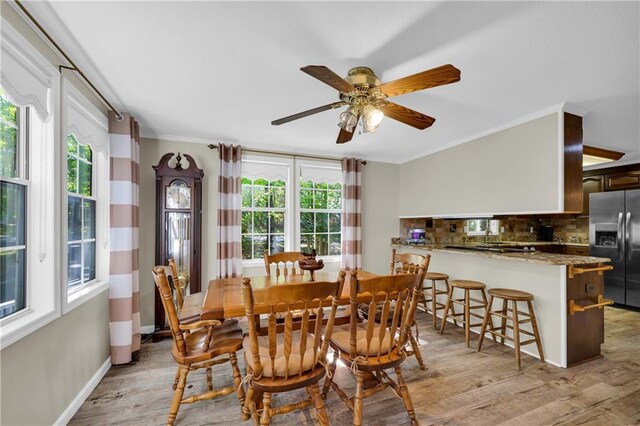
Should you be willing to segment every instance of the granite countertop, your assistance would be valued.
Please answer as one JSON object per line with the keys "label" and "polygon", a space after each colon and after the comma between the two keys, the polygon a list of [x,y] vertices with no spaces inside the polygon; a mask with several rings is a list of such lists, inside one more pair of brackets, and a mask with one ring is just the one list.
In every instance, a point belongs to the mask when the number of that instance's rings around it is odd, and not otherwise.
{"label": "granite countertop", "polygon": [[544,253],[538,251],[524,252],[500,252],[449,248],[444,245],[426,245],[392,244],[392,247],[412,248],[418,250],[438,252],[443,252],[473,256],[524,262],[529,263],[556,265],[576,265],[600,263],[609,263],[612,259],[599,257]]}

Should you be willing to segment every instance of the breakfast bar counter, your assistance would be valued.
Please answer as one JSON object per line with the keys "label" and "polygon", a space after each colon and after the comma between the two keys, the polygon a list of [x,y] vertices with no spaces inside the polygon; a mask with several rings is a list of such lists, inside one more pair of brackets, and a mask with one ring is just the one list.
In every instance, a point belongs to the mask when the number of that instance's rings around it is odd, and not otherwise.
{"label": "breakfast bar counter", "polygon": [[[426,254],[432,255],[428,271],[448,274],[451,279],[473,280],[483,282],[488,290],[492,288],[506,288],[524,291],[535,295],[534,304],[546,361],[565,368],[600,357],[600,346],[604,341],[604,311],[601,306],[608,303],[603,299],[604,287],[603,272],[611,267],[605,265],[611,259],[599,257],[568,255],[519,250],[512,252],[495,247],[463,246],[456,248],[439,245],[414,245],[392,244],[398,252]],[[523,352],[539,357],[535,348],[522,348]],[[485,345],[494,344],[492,340],[485,340]],[[445,297],[438,296],[440,302],[445,302]]]}

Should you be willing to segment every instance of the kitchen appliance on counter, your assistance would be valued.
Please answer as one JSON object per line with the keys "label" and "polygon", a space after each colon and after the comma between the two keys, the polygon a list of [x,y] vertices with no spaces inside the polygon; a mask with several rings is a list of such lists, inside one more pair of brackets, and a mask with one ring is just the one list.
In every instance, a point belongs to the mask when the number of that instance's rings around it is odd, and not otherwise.
{"label": "kitchen appliance on counter", "polygon": [[640,307],[640,190],[595,193],[590,194],[589,238],[590,246],[590,256],[607,257],[612,259],[611,265],[615,269],[604,273],[604,285],[605,297],[613,300],[618,303],[636,307]]}
{"label": "kitchen appliance on counter", "polygon": [[552,226],[541,226],[539,230],[539,235],[538,237],[539,241],[549,242],[553,241],[553,232],[554,230]]}
{"label": "kitchen appliance on counter", "polygon": [[414,228],[416,229],[409,229],[409,237],[407,240],[408,244],[425,244],[425,242],[426,234],[425,229],[418,228]]}

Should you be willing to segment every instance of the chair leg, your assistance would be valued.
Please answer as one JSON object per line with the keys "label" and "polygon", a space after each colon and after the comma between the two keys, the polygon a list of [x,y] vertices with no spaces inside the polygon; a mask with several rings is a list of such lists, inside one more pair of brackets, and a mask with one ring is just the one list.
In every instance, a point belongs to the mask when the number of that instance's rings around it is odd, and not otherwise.
{"label": "chair leg", "polygon": [[327,395],[329,390],[330,390],[332,381],[335,374],[338,356],[337,352],[334,352],[332,360],[329,366],[330,374],[326,375],[321,395],[322,399],[326,400]]}
{"label": "chair leg", "polygon": [[531,301],[527,301],[528,308],[531,319],[532,328],[536,342],[541,362],[545,362],[543,350],[536,319],[532,303]]}
{"label": "chair leg", "polygon": [[204,370],[206,370],[206,382],[208,390],[211,391],[213,390],[213,377],[212,368],[210,367],[208,367]]}
{"label": "chair leg", "polygon": [[467,348],[471,347],[470,346],[470,297],[469,290],[465,288],[464,293],[464,323],[465,339]]}
{"label": "chair leg", "polygon": [[178,383],[180,375],[180,372],[181,366],[178,366],[177,369],[173,385],[172,384],[172,389],[175,391],[177,388]]}
{"label": "chair leg", "polygon": [[437,329],[436,320],[437,322],[437,304],[436,293],[437,289],[436,288],[436,281],[432,279],[431,289],[432,307],[432,311],[433,325],[434,329]]}
{"label": "chair leg", "polygon": [[271,411],[270,403],[271,405],[271,393],[267,392],[265,392],[263,396],[263,409],[262,416],[260,421],[260,425],[262,426],[271,424],[270,423]]}
{"label": "chair leg", "polygon": [[242,409],[242,420],[245,421],[249,419],[252,415],[256,409],[255,404],[254,398],[256,393],[249,383],[246,397]]}
{"label": "chair leg", "polygon": [[444,311],[440,330],[440,334],[442,334],[444,330],[448,313],[449,309],[454,307],[452,307],[452,305],[453,287],[450,287],[448,291],[447,300]]}
{"label": "chair leg", "polygon": [[426,370],[426,366],[425,366],[418,342],[412,332],[409,333],[410,340],[414,354],[418,362],[419,366],[421,370]]}
{"label": "chair leg", "polygon": [[521,361],[520,346],[519,323],[517,308],[517,301],[513,300],[512,303],[512,311],[513,333],[514,345],[516,361],[518,370],[521,370]]}
{"label": "chair leg", "polygon": [[[455,304],[452,304],[450,308],[451,309],[452,317],[454,324],[457,328],[458,324],[458,321],[456,315]],[[445,279],[444,282],[446,291],[449,292],[450,288],[451,288],[448,282],[448,279]]]}
{"label": "chair leg", "polygon": [[489,301],[486,308],[484,317],[480,332],[477,351],[480,353],[483,342],[486,331],[487,324],[490,316],[491,316],[491,308],[493,301],[493,295],[489,295]]}
{"label": "chair leg", "polygon": [[186,383],[186,379],[189,371],[189,367],[182,365],[179,367],[178,374],[179,376],[177,385],[170,408],[170,410],[167,422],[168,425],[173,425],[177,416],[178,411],[182,400]]}
{"label": "chair leg", "polygon": [[319,422],[322,425],[330,425],[329,421],[327,411],[323,400],[320,394],[318,383],[314,383],[307,388],[309,392],[314,403]]}
{"label": "chair leg", "polygon": [[411,425],[418,425],[412,401],[407,387],[401,372],[401,367],[396,365],[395,371],[398,381],[398,386],[399,386],[405,408],[411,420]]}
{"label": "chair leg", "polygon": [[236,353],[230,353],[229,356],[232,369],[233,378],[236,389],[236,394],[241,407],[245,406],[244,405],[245,399],[245,394],[244,387],[240,385],[242,381],[240,371],[238,367],[237,358]]}
{"label": "chair leg", "polygon": [[[501,312],[503,316],[501,319],[501,333],[503,336],[506,335],[506,327],[507,323],[508,307],[507,300],[503,300],[502,308],[502,312]],[[501,336],[500,341],[501,344],[504,345],[505,338]]]}
{"label": "chair leg", "polygon": [[355,371],[356,383],[356,392],[354,397],[354,401],[353,426],[361,426],[362,424],[363,393],[363,382],[364,380],[362,371]]}
{"label": "chair leg", "polygon": [[[485,291],[482,288],[481,293],[482,297],[485,307],[485,311],[486,313],[489,309],[490,310]],[[492,315],[489,315],[488,318],[491,330],[495,329],[494,328],[493,319]],[[491,333],[491,335],[494,341],[494,343],[497,343],[497,339],[495,335],[496,334]],[[491,294],[491,300],[494,298]]]}

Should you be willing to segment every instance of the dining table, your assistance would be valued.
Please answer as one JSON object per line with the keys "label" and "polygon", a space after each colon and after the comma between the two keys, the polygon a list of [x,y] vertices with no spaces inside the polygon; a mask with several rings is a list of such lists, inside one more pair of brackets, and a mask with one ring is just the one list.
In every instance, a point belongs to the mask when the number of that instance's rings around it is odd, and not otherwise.
{"label": "dining table", "polygon": [[[203,301],[201,315],[201,320],[218,319],[226,319],[246,316],[242,291],[242,285],[243,276],[229,278],[218,278],[210,281]],[[313,282],[309,274],[293,274],[277,276],[273,275],[269,276],[265,275],[248,277],[251,281],[252,288],[259,289],[285,284],[312,285],[316,282],[323,281],[338,281],[339,271],[316,271]],[[339,301],[340,305],[348,305],[350,301],[351,272],[347,271],[341,297]],[[372,278],[379,275],[363,270],[357,270],[357,279],[365,279]],[[254,314],[269,314],[269,306],[259,304],[254,306]]]}

